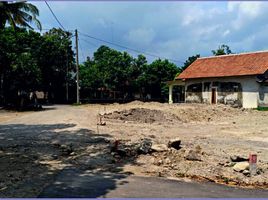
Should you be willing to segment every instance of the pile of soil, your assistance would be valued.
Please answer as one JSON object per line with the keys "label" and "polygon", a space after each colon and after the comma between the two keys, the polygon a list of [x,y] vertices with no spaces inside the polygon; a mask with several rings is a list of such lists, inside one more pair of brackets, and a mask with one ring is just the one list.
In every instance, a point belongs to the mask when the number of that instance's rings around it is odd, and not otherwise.
{"label": "pile of soil", "polygon": [[104,118],[109,119],[113,119],[125,121],[130,121],[134,122],[147,123],[161,122],[162,123],[163,121],[170,122],[176,121],[180,120],[179,117],[174,114],[163,112],[165,111],[158,110],[154,110],[143,108],[131,108],[133,109],[119,111],[115,111],[111,113],[105,114],[104,113]]}

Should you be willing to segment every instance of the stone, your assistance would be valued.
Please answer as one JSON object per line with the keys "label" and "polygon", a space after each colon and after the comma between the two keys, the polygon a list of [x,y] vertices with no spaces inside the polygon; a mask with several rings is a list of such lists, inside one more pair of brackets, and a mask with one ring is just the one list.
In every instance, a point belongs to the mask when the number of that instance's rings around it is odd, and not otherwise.
{"label": "stone", "polygon": [[197,153],[201,153],[202,151],[202,149],[198,144],[195,148],[195,149]]}
{"label": "stone", "polygon": [[151,139],[145,138],[140,142],[137,153],[140,154],[147,154],[151,151],[152,143]]}
{"label": "stone", "polygon": [[180,138],[177,138],[169,140],[168,145],[169,148],[171,148],[171,147],[177,150],[181,149],[181,145],[180,147],[181,143],[181,142]]}
{"label": "stone", "polygon": [[58,159],[58,155],[54,154],[50,157],[53,157],[51,158],[55,160]]}
{"label": "stone", "polygon": [[249,161],[249,158],[244,156],[236,155],[232,155],[234,156],[230,156],[231,161],[234,162],[238,162]]}
{"label": "stone", "polygon": [[240,162],[236,163],[233,167],[233,170],[237,172],[241,172],[245,170],[249,170],[249,163],[247,162]]}
{"label": "stone", "polygon": [[191,150],[190,149],[188,153],[185,157],[186,160],[195,161],[201,161],[201,157],[200,156],[196,151]]}
{"label": "stone", "polygon": [[170,164],[171,162],[172,161],[168,158],[165,159],[165,164]]}
{"label": "stone", "polygon": [[61,145],[60,147],[61,151],[61,155],[66,156],[70,155],[73,151],[72,145]]}
{"label": "stone", "polygon": [[169,150],[168,149],[168,147],[164,144],[153,144],[151,147],[151,151],[156,152],[161,152]]}
{"label": "stone", "polygon": [[157,163],[157,165],[162,165],[163,164],[163,160],[159,160]]}
{"label": "stone", "polygon": [[250,171],[248,170],[243,170],[243,172],[242,172],[245,176],[249,176],[250,175]]}

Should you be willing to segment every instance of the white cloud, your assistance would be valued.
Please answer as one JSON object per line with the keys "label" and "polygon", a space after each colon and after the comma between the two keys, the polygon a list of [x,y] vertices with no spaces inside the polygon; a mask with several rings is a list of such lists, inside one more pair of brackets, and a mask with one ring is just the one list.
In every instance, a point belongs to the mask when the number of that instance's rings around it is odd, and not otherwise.
{"label": "white cloud", "polygon": [[[216,48],[223,43],[229,45],[233,52],[262,50],[267,47],[263,41],[268,41],[268,29],[266,25],[268,20],[267,9],[268,11],[268,2],[162,2],[82,2],[48,2],[63,25],[68,29],[77,29],[90,35],[137,49],[167,57],[183,61],[189,56],[196,54],[203,56],[211,55],[211,50]],[[40,18],[44,28],[49,28],[53,26],[59,27],[57,23],[49,11],[44,2],[33,2],[40,8]],[[80,41],[85,52],[94,52],[97,48],[81,40]],[[80,35],[78,36],[82,39],[87,40],[98,45],[106,44]],[[155,59],[148,56],[148,60]],[[111,46],[113,49],[118,47]]]}
{"label": "white cloud", "polygon": [[151,29],[141,28],[137,28],[139,29],[134,29],[129,31],[128,35],[126,37],[127,40],[132,43],[135,44],[135,43],[139,45],[146,45],[150,44],[153,40],[155,35],[155,32],[150,28]]}

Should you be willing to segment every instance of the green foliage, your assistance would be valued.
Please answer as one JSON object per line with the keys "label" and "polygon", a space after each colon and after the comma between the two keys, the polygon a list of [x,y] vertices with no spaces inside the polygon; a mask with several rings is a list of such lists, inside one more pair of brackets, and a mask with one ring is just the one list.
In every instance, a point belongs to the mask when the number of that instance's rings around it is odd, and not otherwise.
{"label": "green foliage", "polygon": [[39,16],[39,11],[36,6],[30,3],[22,2],[7,2],[1,1],[0,4],[0,30],[1,30],[5,27],[6,23],[10,24],[14,29],[18,26],[32,29],[31,25],[30,25],[32,22],[36,24],[37,28],[41,30],[41,24],[39,20],[38,21],[37,16]]}
{"label": "green foliage", "polygon": [[229,46],[224,44],[220,46],[219,46],[217,50],[212,50],[213,55],[217,56],[222,55],[232,54],[234,52],[231,51]]}
{"label": "green foliage", "polygon": [[[126,52],[120,52],[106,46],[102,46],[97,49],[92,60],[87,60],[84,64],[80,65],[80,74],[82,91],[87,91],[85,92],[96,90],[99,88],[104,88],[112,91],[116,91],[126,98],[132,98],[134,94],[140,93],[143,97],[149,94],[154,98],[163,98],[167,93],[168,89],[165,82],[169,80],[173,80],[175,74],[180,71],[177,66],[167,60],[162,60],[158,59],[150,64],[148,64],[145,56],[139,54],[137,58],[134,58]],[[87,95],[83,94],[85,98]]]}
{"label": "green foliage", "polygon": [[[65,97],[65,89],[67,78],[73,70],[74,54],[71,48],[70,34],[59,29],[53,29],[42,36],[38,33],[30,30],[22,29],[16,29],[16,31],[10,27],[0,30],[0,94],[4,99],[6,103],[14,103],[17,95],[20,91],[28,92],[37,90],[41,90],[48,93],[50,97],[59,102],[63,102]],[[69,66],[68,73],[67,72],[67,65]]]}

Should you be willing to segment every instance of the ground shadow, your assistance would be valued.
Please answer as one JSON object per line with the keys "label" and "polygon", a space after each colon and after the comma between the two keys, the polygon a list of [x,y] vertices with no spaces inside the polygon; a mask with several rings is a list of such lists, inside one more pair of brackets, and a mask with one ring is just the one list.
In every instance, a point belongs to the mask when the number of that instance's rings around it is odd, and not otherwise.
{"label": "ground shadow", "polygon": [[91,130],[87,129],[77,129],[75,124],[57,124],[37,125],[15,124],[10,124],[6,125],[0,125],[0,197],[96,197],[106,196],[107,192],[116,188],[117,181],[125,178],[130,174],[122,172],[122,166],[127,162],[115,163],[113,157],[110,152],[109,134],[98,134]]}

